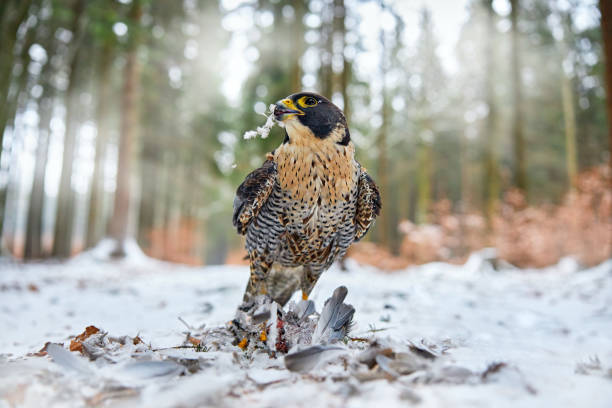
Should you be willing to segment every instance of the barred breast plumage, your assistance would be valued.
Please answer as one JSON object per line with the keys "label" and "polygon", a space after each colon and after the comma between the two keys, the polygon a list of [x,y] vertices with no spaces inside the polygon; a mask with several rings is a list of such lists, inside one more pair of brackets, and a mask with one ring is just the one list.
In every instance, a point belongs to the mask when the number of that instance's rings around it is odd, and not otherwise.
{"label": "barred breast plumage", "polygon": [[356,207],[358,177],[360,166],[354,161],[352,144],[345,146],[336,146],[313,149],[308,146],[297,146],[286,144],[278,148],[274,155],[274,162],[278,171],[277,181],[269,198],[263,207],[257,220],[250,225],[247,231],[247,250],[251,252],[255,251],[259,254],[268,254],[268,262],[275,261],[286,267],[307,266],[315,273],[327,268],[338,256],[343,256],[349,246],[353,242],[355,231],[354,218]]}

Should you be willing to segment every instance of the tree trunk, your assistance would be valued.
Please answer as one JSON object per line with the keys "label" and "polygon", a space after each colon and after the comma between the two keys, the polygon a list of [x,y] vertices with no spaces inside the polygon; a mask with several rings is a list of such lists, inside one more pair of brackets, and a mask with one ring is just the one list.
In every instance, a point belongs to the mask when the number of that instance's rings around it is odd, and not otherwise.
{"label": "tree trunk", "polygon": [[[389,104],[385,81],[386,67],[383,67],[383,87],[382,94],[383,100],[381,112],[382,120],[377,143],[378,151],[378,168],[377,177],[380,188],[383,205],[384,207],[389,195],[388,159],[387,150],[387,135],[390,117],[389,112]],[[389,210],[383,210],[380,215],[378,222],[379,240],[384,247],[389,247],[390,239]]]}
{"label": "tree trunk", "polygon": [[571,79],[567,76],[566,72],[562,72],[562,87],[562,98],[565,133],[565,145],[566,149],[565,153],[566,157],[566,165],[568,181],[570,188],[574,188],[577,174],[577,161],[576,138],[576,121]]}
{"label": "tree trunk", "polygon": [[[42,245],[43,215],[43,209],[45,193],[44,188],[50,138],[51,134],[50,125],[53,113],[54,97],[54,91],[45,91],[45,96],[40,100],[39,107],[40,117],[33,185],[29,205],[27,219],[26,238],[24,256],[25,259],[38,259],[44,256]],[[51,88],[51,83],[46,83],[45,89]]]}
{"label": "tree trunk", "polygon": [[326,4],[326,13],[323,13],[323,20],[321,24],[321,36],[323,47],[321,50],[321,64],[319,78],[320,76],[320,88],[322,95],[330,99],[331,100],[333,89],[333,72],[332,68],[333,48],[333,4]]}
{"label": "tree trunk", "polygon": [[111,47],[108,44],[103,47],[100,64],[100,70],[98,92],[98,102],[96,114],[97,128],[97,132],[95,148],[94,168],[93,172],[88,216],[86,242],[86,247],[94,247],[104,234],[104,215],[103,211],[104,193],[104,167],[106,156],[106,149],[108,142],[109,125],[108,120],[111,105],[110,74],[113,59]]}
{"label": "tree trunk", "polygon": [[574,101],[574,97],[573,80],[565,70],[565,59],[570,57],[569,46],[573,43],[574,39],[572,18],[571,13],[567,12],[562,14],[564,34],[563,39],[560,45],[561,51],[561,56],[560,60],[561,66],[561,88],[564,123],[566,168],[568,183],[570,189],[574,188],[578,169],[577,158],[576,131],[576,117]]}
{"label": "tree trunk", "polygon": [[80,22],[86,6],[85,0],[76,0],[73,11],[74,17],[71,30],[73,34],[73,46],[74,51],[70,65],[69,83],[66,95],[65,135],[63,149],[61,174],[57,202],[57,209],[52,253],[54,257],[65,258],[71,256],[72,244],[72,237],[74,210],[74,193],[71,187],[71,178],[76,145],[76,133],[77,129],[76,112],[78,108],[77,81],[80,58]]}
{"label": "tree trunk", "polygon": [[[417,185],[418,191],[417,198],[416,221],[418,224],[427,223],[431,202],[431,188],[432,166],[432,145],[430,141],[422,140],[419,147],[417,172],[418,176]],[[428,127],[426,130],[429,131]]]}
{"label": "tree trunk", "polygon": [[0,42],[0,156],[2,152],[4,130],[9,119],[9,113],[11,106],[7,103],[8,99],[14,64],[14,50],[17,38],[19,28],[28,17],[28,12],[33,0],[23,0],[19,1],[13,0],[4,0],[2,10],[2,19],[0,19],[0,34],[3,38]]}
{"label": "tree trunk", "polygon": [[515,169],[514,182],[516,187],[527,194],[527,178],[525,154],[525,145],[523,127],[523,113],[522,84],[521,71],[522,65],[520,53],[520,39],[518,27],[519,0],[510,0],[511,6],[512,40],[512,58],[513,98],[513,117],[512,130],[514,145],[514,155]]}
{"label": "tree trunk", "polygon": [[[116,244],[111,256],[120,258],[126,256],[125,247],[125,242],[128,236],[130,208],[131,179],[132,163],[137,134],[138,118],[138,99],[140,72],[138,61],[138,40],[137,35],[131,33],[130,38],[131,43],[127,55],[124,76],[124,85],[122,93],[122,110],[118,157],[117,184],[114,201],[113,214],[110,225],[109,234]],[[140,0],[133,0],[130,14],[130,18],[134,26],[138,24],[142,11]]]}
{"label": "tree trunk", "polygon": [[333,0],[334,11],[333,24],[333,30],[332,37],[336,44],[332,44],[332,51],[334,51],[332,58],[333,62],[333,56],[341,57],[343,61],[342,72],[333,72],[334,82],[332,93],[338,92],[342,95],[343,105],[343,109],[345,116],[348,120],[350,112],[347,91],[349,76],[350,63],[344,58],[344,52],[346,45],[346,17],[347,11],[344,0]]}
{"label": "tree trunk", "polygon": [[610,158],[610,165],[612,168],[612,1],[608,0],[600,0],[599,5],[601,16],[601,27],[603,42],[603,46],[605,62],[605,77],[607,93],[607,107],[608,127]]}
{"label": "tree trunk", "polygon": [[[12,71],[14,67],[14,51],[18,28],[28,16],[26,12],[30,9],[31,1],[23,1],[15,11],[15,2],[4,1],[2,5],[3,10],[0,19],[0,34],[4,37],[0,42],[0,98],[0,145],[0,157],[2,156],[4,140],[4,133],[10,121],[14,120],[18,107],[20,97],[27,84],[29,76],[28,68],[30,60],[29,49],[35,40],[34,29],[29,30],[21,47],[21,54],[20,59],[22,68],[18,78],[12,78]],[[8,195],[8,183],[4,186],[0,185],[0,241],[4,230],[6,200]],[[12,80],[18,83],[15,91],[9,93]],[[8,21],[9,18],[13,19],[10,25]],[[0,253],[4,247],[0,245]],[[3,16],[7,21],[2,21]]]}
{"label": "tree trunk", "polygon": [[154,145],[149,145],[145,143],[142,148],[140,168],[141,182],[140,204],[138,218],[138,241],[142,248],[146,250],[150,253],[154,251],[151,233],[156,226],[155,221],[155,209],[158,204],[159,198],[158,194],[159,185],[163,183],[163,179],[159,176],[163,173],[159,170],[163,166],[163,162],[157,154],[158,146]]}
{"label": "tree trunk", "polygon": [[296,93],[302,91],[302,78],[303,72],[300,60],[304,52],[305,45],[304,42],[304,24],[303,20],[306,13],[306,9],[307,7],[303,0],[299,0],[294,3],[295,14],[295,18],[291,34],[292,40],[290,49],[291,57],[291,64],[289,73],[290,77],[290,93]]}
{"label": "tree trunk", "polygon": [[485,97],[488,108],[488,114],[485,122],[484,141],[485,148],[484,157],[484,166],[485,212],[486,217],[489,228],[492,227],[492,219],[496,208],[499,195],[499,187],[498,166],[496,152],[496,141],[495,128],[497,117],[494,92],[494,80],[493,76],[495,72],[494,60],[495,22],[495,16],[492,4],[492,0],[485,0],[485,5],[487,12],[487,37],[485,40],[485,68],[486,72],[485,83]]}

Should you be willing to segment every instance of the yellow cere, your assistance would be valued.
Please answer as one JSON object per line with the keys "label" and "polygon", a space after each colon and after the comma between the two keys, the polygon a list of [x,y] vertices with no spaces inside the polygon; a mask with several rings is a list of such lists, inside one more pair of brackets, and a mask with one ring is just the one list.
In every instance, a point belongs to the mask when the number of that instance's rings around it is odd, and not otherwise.
{"label": "yellow cere", "polygon": [[[287,108],[298,111],[299,112],[294,114],[296,115],[304,115],[304,114],[294,103],[291,99],[286,98],[281,101],[283,105],[285,105]],[[300,98],[300,100],[302,99],[304,98]]]}

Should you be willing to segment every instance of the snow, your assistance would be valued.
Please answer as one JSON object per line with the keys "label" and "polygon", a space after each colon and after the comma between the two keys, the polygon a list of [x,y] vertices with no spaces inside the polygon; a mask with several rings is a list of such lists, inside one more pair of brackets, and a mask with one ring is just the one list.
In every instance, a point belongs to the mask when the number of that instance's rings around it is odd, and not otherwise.
{"label": "snow", "polygon": [[[192,268],[155,261],[135,253],[128,262],[103,261],[104,250],[98,256],[88,253],[65,263],[19,264],[3,258],[0,265],[0,407],[17,406],[71,407],[88,405],[173,407],[178,406],[320,406],[341,407],[404,406],[418,403],[421,407],[612,406],[612,259],[586,271],[570,258],[542,270],[494,269],[490,260],[494,255],[491,251],[474,254],[464,266],[433,263],[388,274],[347,260],[348,273],[334,267],[323,275],[311,297],[319,311],[336,286],[348,287],[347,302],[355,306],[355,324],[350,335],[391,347],[397,353],[409,353],[411,344],[439,356],[425,369],[406,375],[398,373],[398,361],[378,354],[375,362],[388,376],[365,377],[375,372],[355,361],[367,344],[350,341],[346,348],[307,373],[288,372],[282,358],[272,359],[264,354],[249,356],[228,342],[201,352],[191,348],[173,348],[185,343],[186,331],[195,336],[224,326],[234,315],[248,277],[247,267],[227,266]],[[107,354],[93,361],[68,349],[69,341],[91,324],[108,333],[91,336]],[[46,342],[63,343],[64,347],[49,345],[47,356],[27,355],[39,351]],[[123,336],[142,338],[144,344],[116,343]],[[203,337],[207,346],[223,338]],[[348,375],[354,362],[358,375]]]}

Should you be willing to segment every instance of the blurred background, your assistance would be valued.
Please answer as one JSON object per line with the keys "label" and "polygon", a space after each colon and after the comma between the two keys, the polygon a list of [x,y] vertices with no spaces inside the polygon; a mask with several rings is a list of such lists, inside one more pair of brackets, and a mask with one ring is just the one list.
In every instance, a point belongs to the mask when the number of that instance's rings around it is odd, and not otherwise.
{"label": "blurred background", "polygon": [[66,258],[104,242],[118,258],[129,254],[137,245],[151,257],[193,265],[243,262],[242,240],[231,226],[232,198],[238,185],[284,137],[279,127],[266,139],[243,140],[242,133],[262,125],[268,104],[299,90],[313,90],[329,97],[346,112],[359,161],[373,174],[383,194],[383,212],[366,241],[354,246],[348,256],[387,270],[432,261],[463,262],[472,251],[495,246],[499,258],[519,266],[545,266],[569,255],[590,266],[612,256],[612,197],[605,57],[612,58],[610,2],[591,0],[440,0],[434,1],[298,0],[155,1],[151,0],[4,0],[0,5],[0,197],[2,252],[20,259]]}

